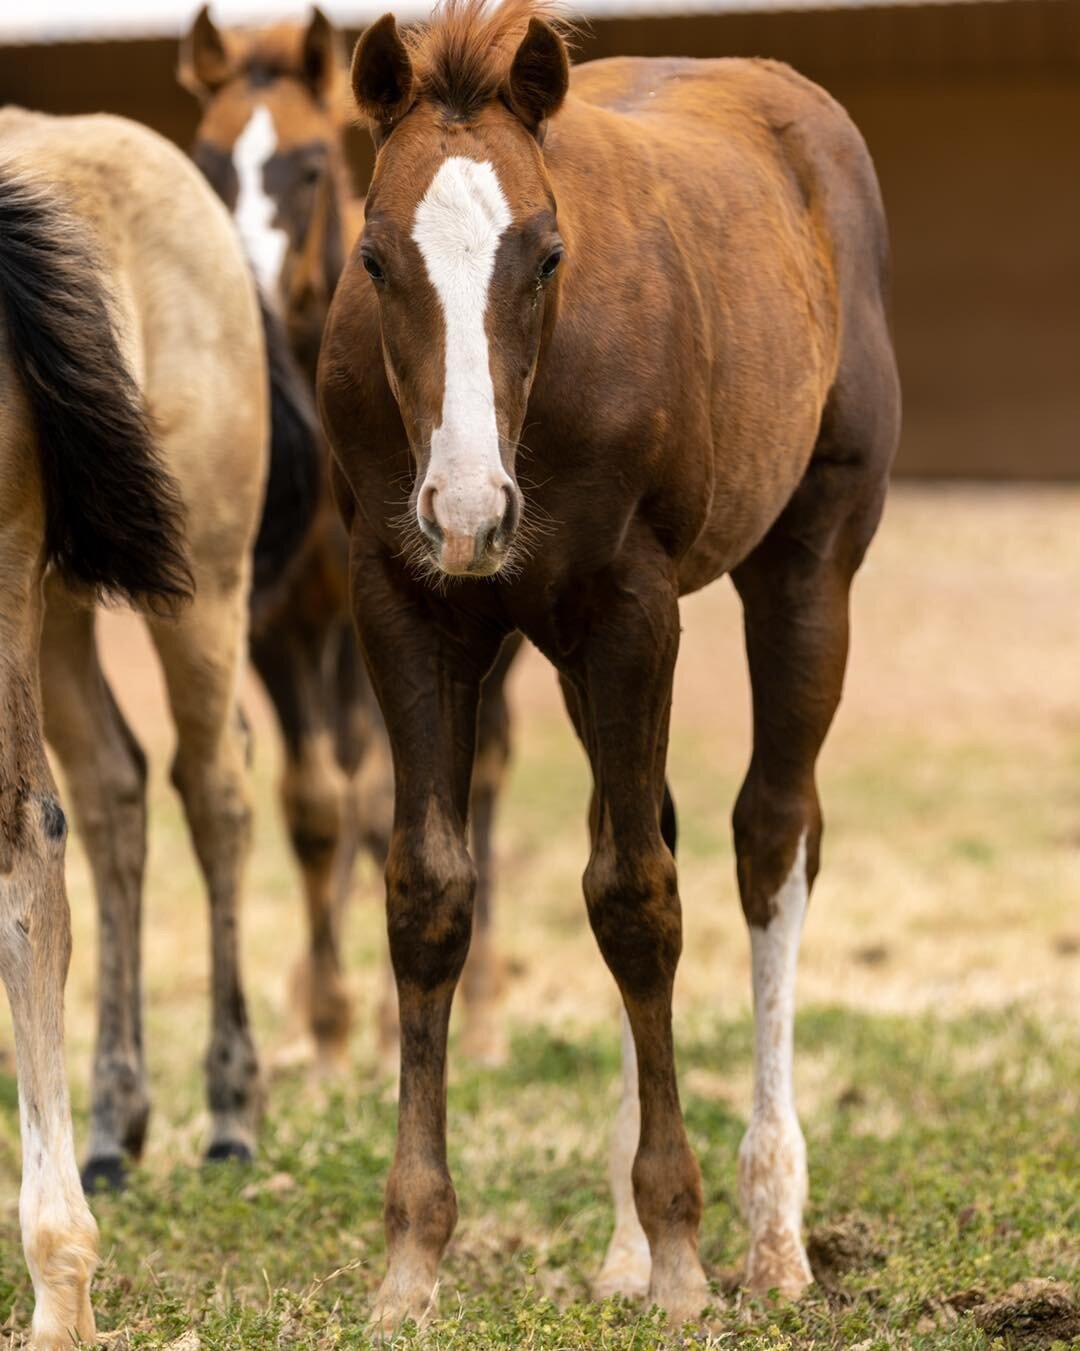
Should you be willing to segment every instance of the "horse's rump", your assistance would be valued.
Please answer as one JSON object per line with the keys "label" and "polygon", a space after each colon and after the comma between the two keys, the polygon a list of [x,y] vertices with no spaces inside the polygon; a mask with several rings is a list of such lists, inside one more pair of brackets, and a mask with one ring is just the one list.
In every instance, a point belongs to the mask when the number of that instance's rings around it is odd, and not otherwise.
{"label": "horse's rump", "polygon": [[44,496],[46,556],[69,581],[98,593],[121,595],[158,609],[169,609],[191,596],[192,580],[184,538],[183,509],[176,485],[162,463],[142,394],[124,360],[87,224],[52,191],[9,167],[0,167],[0,304],[11,362],[24,390],[32,418]]}

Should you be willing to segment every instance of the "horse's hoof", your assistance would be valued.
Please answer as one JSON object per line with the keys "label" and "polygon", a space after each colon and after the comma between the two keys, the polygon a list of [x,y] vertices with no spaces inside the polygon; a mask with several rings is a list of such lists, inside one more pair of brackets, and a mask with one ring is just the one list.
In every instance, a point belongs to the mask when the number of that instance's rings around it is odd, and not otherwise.
{"label": "horse's hoof", "polygon": [[612,1242],[599,1273],[591,1283],[592,1297],[599,1301],[618,1296],[631,1300],[643,1299],[649,1290],[652,1262],[647,1240],[641,1234],[640,1239],[634,1238]]}
{"label": "horse's hoof", "polygon": [[717,1305],[696,1252],[692,1247],[668,1255],[668,1260],[654,1260],[648,1296],[648,1304],[660,1306],[667,1313],[670,1327],[677,1328],[689,1322],[708,1327],[707,1311]]}
{"label": "horse's hoof", "polygon": [[81,1178],[84,1193],[89,1196],[103,1192],[115,1194],[125,1190],[127,1183],[127,1163],[123,1156],[98,1156],[88,1160],[82,1169]]}
{"label": "horse's hoof", "polygon": [[747,1264],[745,1286],[752,1294],[763,1297],[774,1291],[783,1299],[795,1301],[801,1297],[814,1279],[798,1230],[778,1224],[770,1227],[752,1241]]}
{"label": "horse's hoof", "polygon": [[253,1163],[253,1152],[244,1142],[229,1140],[215,1141],[206,1152],[205,1163],[209,1165],[231,1160],[247,1165]]}

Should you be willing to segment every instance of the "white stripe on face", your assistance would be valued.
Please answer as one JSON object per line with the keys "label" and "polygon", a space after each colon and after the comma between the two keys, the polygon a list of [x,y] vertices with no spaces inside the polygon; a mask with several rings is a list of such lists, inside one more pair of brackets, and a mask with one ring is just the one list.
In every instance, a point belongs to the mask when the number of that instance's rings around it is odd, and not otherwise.
{"label": "white stripe on face", "polygon": [[455,156],[444,160],[417,208],[412,235],[442,307],[445,331],[445,365],[443,403],[439,426],[433,431],[426,486],[433,489],[435,519],[446,535],[472,538],[502,521],[510,480],[502,467],[485,321],[489,288],[500,238],[512,222],[512,214],[492,164]]}
{"label": "white stripe on face", "polygon": [[268,298],[277,299],[287,243],[286,231],[272,226],[277,206],[266,193],[263,178],[264,168],[277,147],[277,136],[271,112],[264,104],[259,104],[234,145],[233,157],[239,188],[234,218],[257,279]]}

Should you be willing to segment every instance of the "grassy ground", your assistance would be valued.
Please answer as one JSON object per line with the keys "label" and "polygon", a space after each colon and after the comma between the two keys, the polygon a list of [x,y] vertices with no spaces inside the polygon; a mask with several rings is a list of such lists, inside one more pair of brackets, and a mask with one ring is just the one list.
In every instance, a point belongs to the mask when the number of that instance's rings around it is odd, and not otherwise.
{"label": "grassy ground", "polygon": [[[795,1307],[749,1302],[736,1287],[746,1236],[735,1206],[735,1158],[751,1091],[748,949],[735,894],[727,818],[746,756],[746,694],[735,605],[724,586],[688,602],[672,744],[672,778],[679,806],[686,947],[677,993],[680,1075],[688,1123],[706,1183],[703,1256],[718,1285],[714,1345],[968,1348],[1080,1341],[1080,1323],[1054,1285],[994,1306],[1021,1279],[1080,1284],[1080,999],[1080,626],[1074,598],[1080,567],[1080,493],[900,490],[857,590],[848,696],[821,767],[829,834],[804,946],[795,1082],[811,1158],[810,1232],[817,1286]],[[119,696],[153,758],[151,859],[147,901],[148,1034],[156,1112],[147,1157],[126,1197],[96,1199],[104,1256],[95,1294],[101,1329],[120,1347],[366,1346],[363,1325],[382,1266],[381,1193],[395,1128],[392,1096],[374,1068],[371,1018],[383,940],[372,875],[362,872],[348,940],[359,1014],[351,1073],[338,1085],[313,1084],[302,1069],[274,1072],[262,1154],[254,1171],[197,1169],[205,1132],[198,1064],[207,1026],[205,911],[176,802],[165,784],[170,739],[156,676],[130,623],[109,617],[104,629]],[[653,1313],[586,1299],[610,1229],[604,1161],[617,1090],[617,1020],[611,985],[585,925],[580,894],[586,776],[548,673],[531,657],[515,677],[518,755],[499,832],[502,885],[497,929],[508,967],[506,1013],[513,1051],[504,1069],[480,1071],[453,1060],[450,1143],[462,1217],[445,1266],[436,1322],[401,1343],[443,1348],[651,1348],[674,1336]],[[257,728],[257,838],[244,931],[249,997],[267,1061],[287,1037],[286,970],[301,938],[295,883],[273,802],[277,755],[264,704],[249,690]],[[68,997],[69,1060],[81,1142],[93,1030],[94,926],[85,860],[73,845],[69,868],[76,948]],[[0,1069],[0,1317],[18,1338],[31,1304],[17,1237],[18,1138],[14,1079]]]}

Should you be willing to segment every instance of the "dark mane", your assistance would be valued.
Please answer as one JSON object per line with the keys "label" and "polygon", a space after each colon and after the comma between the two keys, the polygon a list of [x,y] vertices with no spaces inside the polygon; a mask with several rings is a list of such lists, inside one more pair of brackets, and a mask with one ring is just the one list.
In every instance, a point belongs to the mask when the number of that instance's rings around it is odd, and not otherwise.
{"label": "dark mane", "polygon": [[440,104],[452,115],[466,120],[499,96],[509,74],[511,62],[532,18],[539,18],[557,29],[565,40],[573,36],[573,27],[563,16],[558,0],[505,0],[495,7],[490,0],[443,0],[429,22],[410,28],[403,35],[412,61],[419,94]]}

